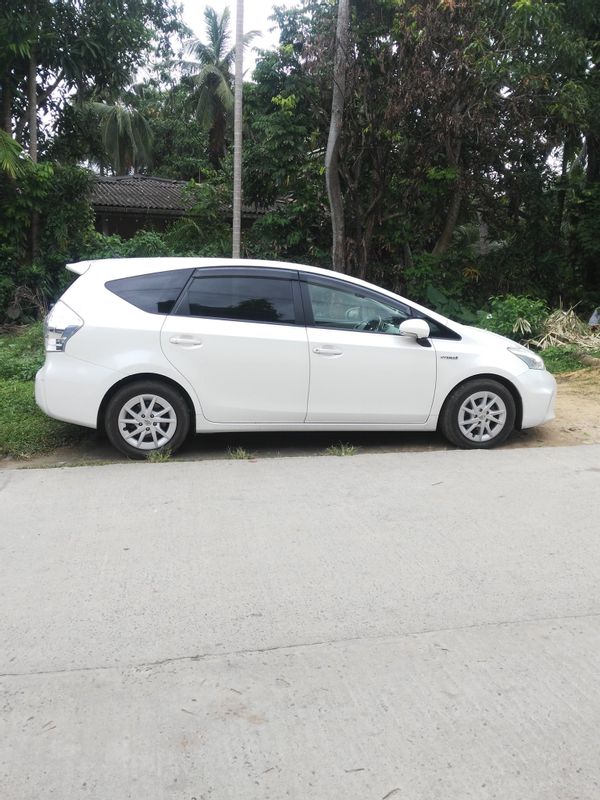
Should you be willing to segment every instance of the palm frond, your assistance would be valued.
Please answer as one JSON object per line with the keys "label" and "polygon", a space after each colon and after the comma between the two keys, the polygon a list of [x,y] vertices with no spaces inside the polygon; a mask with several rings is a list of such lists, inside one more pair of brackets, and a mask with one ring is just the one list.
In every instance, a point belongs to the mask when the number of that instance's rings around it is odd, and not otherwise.
{"label": "palm frond", "polygon": [[152,144],[152,133],[147,120],[138,110],[122,102],[118,102],[111,105],[95,102],[88,105],[101,119],[101,125],[103,145],[113,168],[117,174],[125,174],[132,166],[136,167],[149,163]]}
{"label": "palm frond", "polygon": [[214,68],[206,68],[201,75],[197,75],[197,90],[194,94],[195,116],[204,128],[209,129],[213,123],[219,107],[227,114],[233,109],[234,97],[232,89],[219,71]]}
{"label": "palm frond", "polygon": [[[260,30],[253,30],[243,34],[243,46],[244,48],[248,47],[255,38],[263,36]],[[223,59],[222,64],[227,66],[227,69],[231,67],[235,60],[236,47],[234,45],[227,53]]]}
{"label": "palm frond", "polygon": [[194,112],[194,114],[200,125],[205,130],[209,130],[213,123],[215,112],[214,105],[210,94],[205,88],[199,92],[196,101]]}
{"label": "palm frond", "polygon": [[231,88],[225,79],[221,75],[221,79],[217,84],[215,88],[215,92],[225,111],[228,112],[233,109],[234,101],[234,94]]}
{"label": "palm frond", "polygon": [[199,38],[194,38],[187,41],[184,46],[184,53],[188,56],[194,59],[194,61],[188,61],[184,59],[180,61],[180,65],[195,65],[196,69],[201,65],[211,63],[215,63],[215,54],[210,45],[206,45]]}
{"label": "palm frond", "polygon": [[25,168],[25,162],[21,146],[5,131],[0,128],[0,171],[11,178],[15,178],[22,174]]}

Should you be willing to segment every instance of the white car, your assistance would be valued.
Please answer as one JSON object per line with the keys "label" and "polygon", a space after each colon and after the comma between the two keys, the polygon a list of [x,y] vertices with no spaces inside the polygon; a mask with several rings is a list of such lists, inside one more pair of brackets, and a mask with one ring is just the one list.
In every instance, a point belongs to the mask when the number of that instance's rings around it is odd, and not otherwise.
{"label": "white car", "polygon": [[486,448],[502,443],[514,429],[533,427],[553,418],[556,384],[538,355],[512,341],[486,331],[459,324],[395,294],[365,282],[324,269],[278,262],[193,258],[144,258],[83,262],[67,266],[79,276],[50,311],[45,326],[46,360],[36,377],[36,402],[50,417],[105,431],[113,445],[129,457],[139,458],[160,450],[177,451],[190,432],[355,430],[440,431],[458,447]]}

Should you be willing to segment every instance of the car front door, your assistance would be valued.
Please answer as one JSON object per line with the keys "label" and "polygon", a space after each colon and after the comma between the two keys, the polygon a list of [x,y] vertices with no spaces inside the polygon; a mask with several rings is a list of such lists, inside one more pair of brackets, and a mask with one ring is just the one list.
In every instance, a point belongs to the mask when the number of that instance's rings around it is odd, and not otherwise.
{"label": "car front door", "polygon": [[161,332],[161,346],[166,357],[194,386],[206,420],[217,423],[302,423],[306,418],[309,371],[309,359],[306,329],[303,324],[299,285],[296,272],[284,270],[253,270],[245,269],[197,270],[173,313],[167,317]]}
{"label": "car front door", "polygon": [[436,355],[431,340],[421,344],[413,337],[400,335],[398,325],[412,314],[409,308],[382,295],[377,295],[351,283],[311,276],[303,279],[303,296],[309,322],[307,330],[310,353],[310,384],[307,423],[370,424],[421,424],[427,421],[432,405],[436,382]]}

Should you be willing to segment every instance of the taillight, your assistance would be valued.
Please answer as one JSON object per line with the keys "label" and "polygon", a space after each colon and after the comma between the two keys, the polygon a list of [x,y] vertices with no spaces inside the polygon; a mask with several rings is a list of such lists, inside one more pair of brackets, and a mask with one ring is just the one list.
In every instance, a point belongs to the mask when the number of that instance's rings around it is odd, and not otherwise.
{"label": "taillight", "polygon": [[83,320],[70,308],[66,304],[61,301],[57,301],[47,316],[44,323],[44,332],[45,348],[46,352],[64,352],[67,341],[84,325]]}

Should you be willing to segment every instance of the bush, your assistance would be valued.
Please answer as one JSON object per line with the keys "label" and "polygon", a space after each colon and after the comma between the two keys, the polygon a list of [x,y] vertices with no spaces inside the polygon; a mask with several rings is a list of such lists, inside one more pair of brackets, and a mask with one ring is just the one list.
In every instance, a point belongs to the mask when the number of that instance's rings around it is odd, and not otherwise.
{"label": "bush", "polygon": [[0,429],[0,455],[16,457],[26,457],[78,441],[85,435],[87,429],[59,422],[44,415],[35,404],[33,383],[29,381],[13,380],[0,380],[0,418],[2,422]]}
{"label": "bush", "polygon": [[56,421],[44,415],[35,403],[33,379],[44,359],[42,323],[37,323],[12,333],[0,335],[0,455],[16,457],[26,457],[81,440],[86,434],[86,429]]}
{"label": "bush", "polygon": [[88,198],[91,176],[83,169],[46,163],[34,164],[28,161],[21,175],[14,181],[0,181],[0,320],[6,319],[24,322],[34,320],[39,312],[40,302],[29,302],[35,295],[41,301],[41,305],[59,295],[65,287],[64,263],[76,260],[84,246],[93,222],[93,213]]}
{"label": "bush", "polygon": [[491,298],[489,311],[478,311],[478,326],[512,339],[525,340],[541,333],[549,312],[546,303],[542,300],[530,298],[526,296],[505,295]]}
{"label": "bush", "polygon": [[172,256],[177,254],[166,242],[164,237],[161,233],[151,230],[138,231],[130,240],[124,240],[116,234],[106,235],[93,231],[88,235],[86,245],[79,259],[98,259],[167,256]]}
{"label": "bush", "polygon": [[143,230],[137,232],[133,237],[124,243],[124,251],[125,257],[151,257],[172,256],[177,254],[173,250],[166,242],[161,234],[153,230],[147,231]]}
{"label": "bush", "polygon": [[428,285],[426,291],[427,304],[431,306],[437,312],[454,320],[467,324],[474,324],[477,320],[477,316],[460,301],[448,296],[439,289],[431,285]]}
{"label": "bush", "polygon": [[564,345],[566,346],[552,346],[544,349],[540,354],[543,357],[547,370],[555,374],[576,371],[584,368],[584,364],[580,360],[576,346]]}
{"label": "bush", "polygon": [[231,188],[227,179],[217,174],[210,176],[201,184],[190,183],[185,190],[186,197],[190,207],[186,216],[176,221],[165,234],[165,242],[173,254],[219,257],[231,252],[231,223],[229,218],[231,197]]}
{"label": "bush", "polygon": [[37,371],[41,366],[44,360],[43,336],[42,323],[37,323],[22,330],[13,335],[0,336],[0,379],[14,379],[22,381],[33,380]]}

